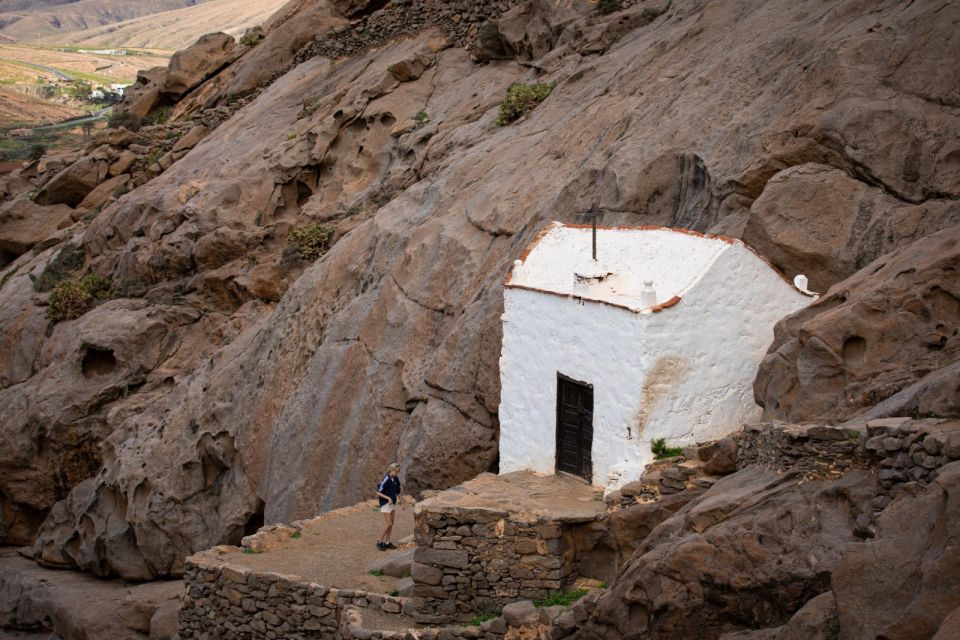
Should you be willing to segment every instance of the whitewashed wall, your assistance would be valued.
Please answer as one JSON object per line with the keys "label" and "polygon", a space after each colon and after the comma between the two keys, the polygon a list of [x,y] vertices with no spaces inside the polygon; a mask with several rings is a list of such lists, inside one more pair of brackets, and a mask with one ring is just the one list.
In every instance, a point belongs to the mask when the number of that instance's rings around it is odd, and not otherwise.
{"label": "whitewashed wall", "polygon": [[509,287],[505,289],[504,335],[501,357],[500,472],[528,469],[549,474],[555,470],[557,372],[594,386],[593,484],[612,490],[637,478],[652,459],[651,440],[662,437],[675,446],[721,437],[760,415],[752,394],[752,380],[772,338],[775,321],[807,304],[810,299],[798,292],[748,249],[738,242],[719,254],[697,283],[686,291],[680,303],[661,312],[641,314],[597,302],[579,302],[571,298]]}
{"label": "whitewashed wall", "polygon": [[632,429],[639,437],[609,469],[616,475],[611,484],[616,487],[636,479],[653,458],[650,448],[653,440],[662,437],[673,447],[716,439],[737,430],[745,423],[759,418],[761,411],[753,399],[753,382],[759,365],[773,339],[773,326],[783,317],[807,305],[812,300],[798,291],[748,248],[737,242],[724,252],[678,304],[659,313],[642,316],[641,374],[643,385]]}
{"label": "whitewashed wall", "polygon": [[604,484],[611,462],[620,458],[626,434],[638,404],[641,384],[638,350],[638,316],[634,312],[595,302],[580,303],[572,299],[533,291],[506,288],[505,293],[504,332],[500,364],[501,373],[500,434],[500,473],[526,469],[549,474],[555,472],[557,372],[594,385],[594,402],[592,458],[595,484]]}

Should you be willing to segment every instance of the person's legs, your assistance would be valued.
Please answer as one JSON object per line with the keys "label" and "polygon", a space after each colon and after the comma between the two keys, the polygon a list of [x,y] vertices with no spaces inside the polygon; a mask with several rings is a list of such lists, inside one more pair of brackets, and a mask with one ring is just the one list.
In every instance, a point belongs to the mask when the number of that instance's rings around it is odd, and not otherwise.
{"label": "person's legs", "polygon": [[386,544],[390,543],[391,533],[392,535],[392,529],[394,522],[394,512],[391,512],[386,515],[385,521],[386,523],[382,540],[383,543]]}
{"label": "person's legs", "polygon": [[378,544],[385,543],[389,538],[390,533],[392,529],[393,519],[393,512],[382,512],[384,520],[384,527],[382,531],[378,540]]}

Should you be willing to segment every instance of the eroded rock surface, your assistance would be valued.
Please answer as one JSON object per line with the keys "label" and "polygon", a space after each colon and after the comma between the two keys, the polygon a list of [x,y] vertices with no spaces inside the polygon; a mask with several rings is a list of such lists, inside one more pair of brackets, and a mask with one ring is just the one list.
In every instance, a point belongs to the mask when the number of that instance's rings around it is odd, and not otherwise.
{"label": "eroded rock surface", "polygon": [[[496,466],[502,278],[517,255],[547,220],[582,221],[584,212],[600,211],[602,224],[664,224],[750,237],[789,276],[808,269],[816,287],[825,289],[872,259],[949,223],[958,189],[957,71],[942,64],[960,50],[956,5],[896,4],[865,16],[856,2],[834,3],[817,13],[801,3],[718,0],[679,5],[643,3],[605,17],[588,5],[543,2],[516,10],[498,30],[515,58],[479,64],[445,32],[429,31],[332,61],[310,40],[350,25],[326,2],[289,3],[257,44],[190,92],[172,111],[186,131],[201,122],[210,132],[191,149],[131,144],[57,167],[59,175],[43,185],[37,201],[78,204],[111,174],[124,175],[132,152],[144,163],[128,194],[106,201],[102,213],[46,240],[82,243],[86,256],[82,269],[134,287],[145,297],[103,304],[79,319],[50,326],[32,282],[56,253],[47,246],[23,254],[0,274],[0,369],[10,386],[0,391],[0,435],[25,451],[0,472],[4,538],[37,542],[33,552],[45,563],[140,579],[179,574],[185,555],[216,543],[233,541],[260,523],[294,519],[365,498],[387,462],[400,460],[409,490],[449,486]],[[555,82],[550,98],[509,127],[495,124],[500,101],[511,82]],[[317,261],[305,260],[288,243],[291,230],[329,224],[332,248]],[[818,243],[801,237],[803,222],[836,205],[836,231]],[[91,346],[114,351],[113,370],[85,378],[82,364]],[[797,561],[799,594],[784,601],[799,606],[824,586]],[[804,405],[833,412],[839,387],[833,379],[824,390],[812,390]],[[52,476],[68,447],[91,452],[76,474]],[[165,72],[145,75],[146,114],[159,103]],[[908,365],[887,388],[892,394],[923,377]],[[789,606],[773,605],[757,620],[785,623]],[[939,352],[923,361],[938,364],[956,339],[947,334]],[[816,496],[812,487],[797,494],[801,509]],[[23,180],[39,180],[35,167],[18,174]],[[30,454],[51,462],[30,470]],[[838,515],[855,498],[836,498]]]}
{"label": "eroded rock surface", "polygon": [[954,374],[960,351],[960,226],[955,226],[890,252],[830,289],[818,302],[784,319],[775,327],[775,338],[755,381],[755,396],[767,416],[796,421],[818,418],[844,420],[866,411],[871,418],[892,415],[955,416],[960,408],[960,385]]}

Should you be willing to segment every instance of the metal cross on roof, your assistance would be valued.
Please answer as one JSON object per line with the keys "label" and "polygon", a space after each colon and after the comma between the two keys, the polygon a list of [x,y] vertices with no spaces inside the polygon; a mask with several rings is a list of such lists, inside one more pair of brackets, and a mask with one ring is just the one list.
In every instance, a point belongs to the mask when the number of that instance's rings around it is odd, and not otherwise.
{"label": "metal cross on roof", "polygon": [[597,259],[597,219],[601,217],[604,214],[597,212],[589,212],[583,215],[591,219],[592,231],[592,258],[595,262]]}

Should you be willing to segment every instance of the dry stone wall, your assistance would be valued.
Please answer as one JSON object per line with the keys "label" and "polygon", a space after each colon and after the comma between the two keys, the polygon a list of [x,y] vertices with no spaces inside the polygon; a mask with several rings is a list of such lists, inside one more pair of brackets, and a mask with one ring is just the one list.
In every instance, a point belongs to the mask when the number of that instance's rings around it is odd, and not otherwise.
{"label": "dry stone wall", "polygon": [[411,575],[415,583],[413,593],[415,605],[414,617],[423,622],[435,623],[467,620],[478,613],[493,614],[506,604],[525,599],[544,599],[553,591],[561,589],[575,576],[573,570],[575,555],[568,539],[570,528],[576,524],[544,517],[528,520],[506,512],[445,509],[441,512],[422,511],[417,514],[416,549]]}
{"label": "dry stone wall", "polygon": [[256,572],[240,566],[222,565],[200,554],[189,559],[184,577],[185,593],[179,619],[180,640],[227,640],[233,638],[335,638],[341,625],[342,611],[348,606],[363,609],[374,608],[388,614],[410,611],[412,604],[409,599],[359,590],[330,588],[292,576],[267,572]]}

